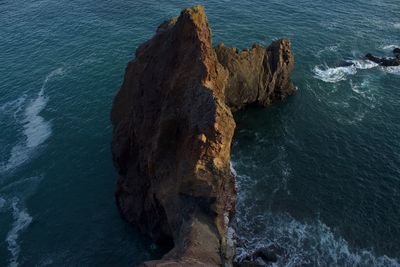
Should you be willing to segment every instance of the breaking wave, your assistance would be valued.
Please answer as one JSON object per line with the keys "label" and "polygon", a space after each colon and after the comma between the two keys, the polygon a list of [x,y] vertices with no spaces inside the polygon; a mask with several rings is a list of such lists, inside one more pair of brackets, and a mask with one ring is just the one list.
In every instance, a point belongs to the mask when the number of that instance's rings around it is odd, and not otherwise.
{"label": "breaking wave", "polygon": [[337,234],[329,227],[319,220],[308,222],[301,222],[292,218],[289,214],[266,212],[265,214],[246,218],[246,220],[242,220],[241,224],[245,224],[240,233],[252,233],[252,229],[257,228],[262,232],[254,236],[248,234],[241,236],[237,250],[236,260],[241,261],[258,249],[263,248],[273,248],[278,255],[278,260],[274,266],[284,266],[288,267],[295,266],[357,266],[361,267],[366,266],[391,266],[396,267],[400,266],[399,261],[386,256],[376,256],[372,251],[366,250],[360,250],[351,248],[347,241]]}
{"label": "breaking wave", "polygon": [[[237,176],[238,188],[238,206],[236,218],[237,224],[237,252],[235,258],[237,262],[242,262],[256,251],[262,248],[272,251],[277,257],[277,261],[270,266],[283,266],[287,267],[304,266],[346,266],[351,267],[355,266],[362,267],[372,266],[393,267],[400,267],[399,261],[385,255],[381,256],[376,256],[373,251],[369,250],[352,248],[347,241],[336,232],[317,218],[307,221],[301,221],[297,220],[287,213],[283,212],[273,212],[270,207],[266,207],[260,212],[254,214],[255,209],[260,211],[260,207],[256,207],[255,201],[251,201],[254,197],[248,189],[252,184],[257,183],[250,176],[238,174]],[[279,190],[285,191],[285,186],[289,175],[282,171],[282,180],[278,186]],[[291,166],[286,166],[285,170]],[[291,194],[287,190],[286,194]]]}
{"label": "breaking wave", "polygon": [[349,60],[345,62],[352,63],[354,65],[356,69],[362,69],[362,70],[366,69],[370,69],[378,66],[378,64],[369,60]]}
{"label": "breaking wave", "polygon": [[356,59],[352,60],[345,60],[350,65],[346,66],[332,67],[318,65],[313,68],[314,77],[323,81],[331,83],[336,83],[340,81],[347,80],[348,76],[355,75],[357,72],[357,70],[362,70],[371,69],[379,66],[378,64],[369,60]]}
{"label": "breaking wave", "polygon": [[313,70],[314,76],[316,78],[321,80],[325,82],[334,83],[348,79],[347,78],[347,76],[356,74],[357,70],[355,66],[351,64],[351,66],[340,67],[336,67],[332,68],[324,66],[315,66]]}
{"label": "breaking wave", "polygon": [[394,45],[385,45],[381,47],[383,50],[392,50],[400,46]]}

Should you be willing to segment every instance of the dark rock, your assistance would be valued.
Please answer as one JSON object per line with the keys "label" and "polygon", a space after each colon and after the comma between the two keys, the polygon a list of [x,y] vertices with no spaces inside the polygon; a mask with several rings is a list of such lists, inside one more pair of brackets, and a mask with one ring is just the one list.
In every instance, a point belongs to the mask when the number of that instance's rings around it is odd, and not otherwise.
{"label": "dark rock", "polygon": [[239,259],[239,262],[235,262],[233,266],[240,267],[251,267],[266,266],[270,266],[271,263],[274,263],[278,261],[279,257],[283,257],[285,254],[285,250],[281,247],[277,245],[269,245],[271,246],[259,248],[254,251],[245,257]]}
{"label": "dark rock", "polygon": [[291,51],[291,45],[289,40],[285,39],[281,39],[272,43],[269,47],[265,48],[255,43],[251,49],[245,49],[239,53],[236,48],[231,48],[227,47],[223,44],[219,44],[215,49],[219,61],[229,72],[228,82],[225,93],[227,105],[234,111],[242,108],[250,104],[257,104],[263,106],[267,106],[278,100],[281,100],[294,93],[295,89],[291,81],[291,74],[294,68],[294,57]]}
{"label": "dark rock", "polygon": [[[224,61],[226,69],[219,62],[211,41],[211,33],[203,6],[196,6],[182,11],[179,18],[166,21],[159,26],[154,37],[140,46],[136,52],[136,59],[128,63],[122,86],[114,100],[111,115],[113,130],[112,152],[114,164],[119,174],[116,193],[116,201],[121,214],[126,221],[137,226],[142,232],[150,235],[157,244],[170,250],[161,260],[145,262],[141,266],[231,266],[234,253],[234,243],[228,235],[228,228],[235,212],[235,179],[230,170],[230,148],[235,125],[231,111],[226,104],[226,93],[236,96],[227,102],[235,108],[254,102],[266,105],[291,93],[293,89],[289,76],[294,64],[289,42],[285,40],[276,42],[266,49],[258,46],[251,51],[240,53],[239,60],[229,54]],[[239,81],[252,81],[260,78],[256,97],[247,99],[253,92],[242,92],[253,88],[241,86]],[[250,66],[241,57],[250,59],[256,66],[257,76],[245,77],[251,74],[244,69]]]}
{"label": "dark rock", "polygon": [[342,61],[339,66],[342,67],[346,67],[353,66],[356,65],[352,62],[348,61]]}
{"label": "dark rock", "polygon": [[374,62],[380,65],[385,67],[394,66],[399,66],[400,64],[400,60],[398,57],[394,58],[391,58],[377,57],[369,53],[364,56],[369,60]]}
{"label": "dark rock", "polygon": [[261,258],[263,261],[268,262],[276,262],[278,260],[277,256],[273,251],[266,249],[260,249],[256,251],[253,256],[255,258]]}
{"label": "dark rock", "polygon": [[393,53],[397,59],[400,59],[400,48],[395,48],[393,51]]}

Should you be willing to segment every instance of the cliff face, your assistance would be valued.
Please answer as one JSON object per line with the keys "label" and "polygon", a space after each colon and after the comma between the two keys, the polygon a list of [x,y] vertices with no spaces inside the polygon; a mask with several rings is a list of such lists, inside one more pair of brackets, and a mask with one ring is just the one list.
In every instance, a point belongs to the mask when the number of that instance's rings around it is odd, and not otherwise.
{"label": "cliff face", "polygon": [[[216,56],[225,54],[221,49],[216,51],[212,48],[211,33],[203,7],[198,6],[183,10],[178,18],[172,19],[161,24],[153,38],[140,46],[136,52],[136,58],[127,65],[123,85],[114,100],[111,115],[113,130],[112,152],[114,164],[119,174],[116,195],[117,204],[123,217],[153,238],[157,244],[171,249],[161,260],[143,263],[144,266],[188,266],[230,266],[234,252],[233,243],[230,239],[229,226],[234,214],[235,206],[235,179],[230,170],[230,147],[235,126],[231,111],[226,102],[233,107],[242,107],[252,101],[268,104],[280,94],[278,84],[286,84],[280,80],[272,85],[267,75],[261,75],[261,66],[277,77],[290,70],[279,70],[280,54],[275,54],[275,48],[265,50],[261,60],[257,53],[251,54],[253,59],[258,64],[259,74],[264,80],[258,83],[266,86],[257,87],[258,93],[262,88],[273,92],[274,96],[265,98],[257,97],[249,99],[241,90],[252,90],[251,86],[236,88],[242,80],[252,80],[244,74],[238,75],[241,61],[229,64],[234,56],[226,52],[226,61],[221,58],[222,66]],[[244,98],[229,96],[238,94]],[[231,91],[226,99],[225,93]]]}
{"label": "cliff face", "polygon": [[269,47],[265,48],[259,45],[254,45],[250,50],[246,49],[240,52],[235,48],[228,48],[222,44],[218,45],[215,49],[219,61],[229,72],[229,77],[225,93],[227,105],[234,111],[242,108],[249,104],[257,104],[263,106],[267,106],[278,100],[281,100],[294,93],[295,90],[290,78],[292,72],[294,68],[294,59],[289,40],[285,39],[281,39],[272,43]]}

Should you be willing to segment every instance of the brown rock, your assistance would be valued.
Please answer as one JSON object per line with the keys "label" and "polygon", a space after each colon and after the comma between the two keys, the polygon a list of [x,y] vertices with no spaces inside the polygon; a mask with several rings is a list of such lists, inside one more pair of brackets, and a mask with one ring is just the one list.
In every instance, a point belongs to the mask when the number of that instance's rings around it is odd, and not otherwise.
{"label": "brown rock", "polygon": [[[229,53],[221,60],[226,68],[221,65],[212,46],[211,33],[203,6],[196,6],[182,11],[179,18],[166,21],[160,25],[154,37],[139,47],[136,52],[136,58],[127,65],[123,85],[114,100],[111,115],[113,130],[112,152],[114,164],[119,174],[116,195],[116,200],[122,217],[153,238],[157,244],[171,250],[161,260],[145,262],[141,266],[153,267],[170,266],[231,266],[234,253],[234,243],[228,236],[228,228],[234,215],[236,194],[235,179],[230,170],[230,147],[235,126],[231,111],[226,104],[225,93],[232,108],[244,106],[252,101],[265,105],[288,95],[292,86],[289,77],[293,64],[288,41],[276,42],[266,49],[257,46],[245,54],[240,53],[237,59]],[[246,67],[253,67],[258,75],[246,77]],[[250,83],[259,85],[255,96]],[[246,87],[240,85],[241,80],[249,83]],[[218,54],[223,55],[222,49],[216,48]],[[245,57],[249,62],[246,66]]]}
{"label": "brown rock", "polygon": [[263,106],[267,106],[278,100],[281,100],[294,93],[295,89],[291,81],[291,74],[294,68],[294,57],[291,51],[291,45],[289,40],[285,39],[281,39],[272,43],[269,47],[265,48],[257,44],[253,45],[252,49],[246,49],[239,53],[236,48],[230,48],[226,47],[222,44],[218,45],[215,49],[219,62],[228,69],[229,73],[228,82],[225,93],[227,105],[234,111],[242,108],[250,104],[257,104]]}

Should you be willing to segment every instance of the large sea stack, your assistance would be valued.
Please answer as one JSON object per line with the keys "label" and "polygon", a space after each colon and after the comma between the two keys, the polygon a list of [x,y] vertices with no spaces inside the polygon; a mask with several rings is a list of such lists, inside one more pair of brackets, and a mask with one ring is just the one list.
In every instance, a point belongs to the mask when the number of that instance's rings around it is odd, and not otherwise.
{"label": "large sea stack", "polygon": [[[294,65],[289,40],[279,40],[268,48],[257,46],[248,52],[232,54],[232,50],[220,46],[213,50],[210,29],[203,7],[197,6],[183,10],[178,19],[171,19],[161,24],[152,38],[137,49],[135,59],[128,64],[122,86],[114,100],[111,115],[113,130],[112,150],[114,163],[119,175],[116,193],[117,204],[124,219],[149,235],[159,245],[170,250],[161,260],[146,262],[142,266],[231,266],[234,253],[234,244],[230,227],[235,211],[235,179],[230,169],[230,148],[235,125],[230,106],[235,110],[252,103],[267,105],[292,93],[294,88],[289,78]],[[249,67],[254,68],[256,72],[248,71]]]}

